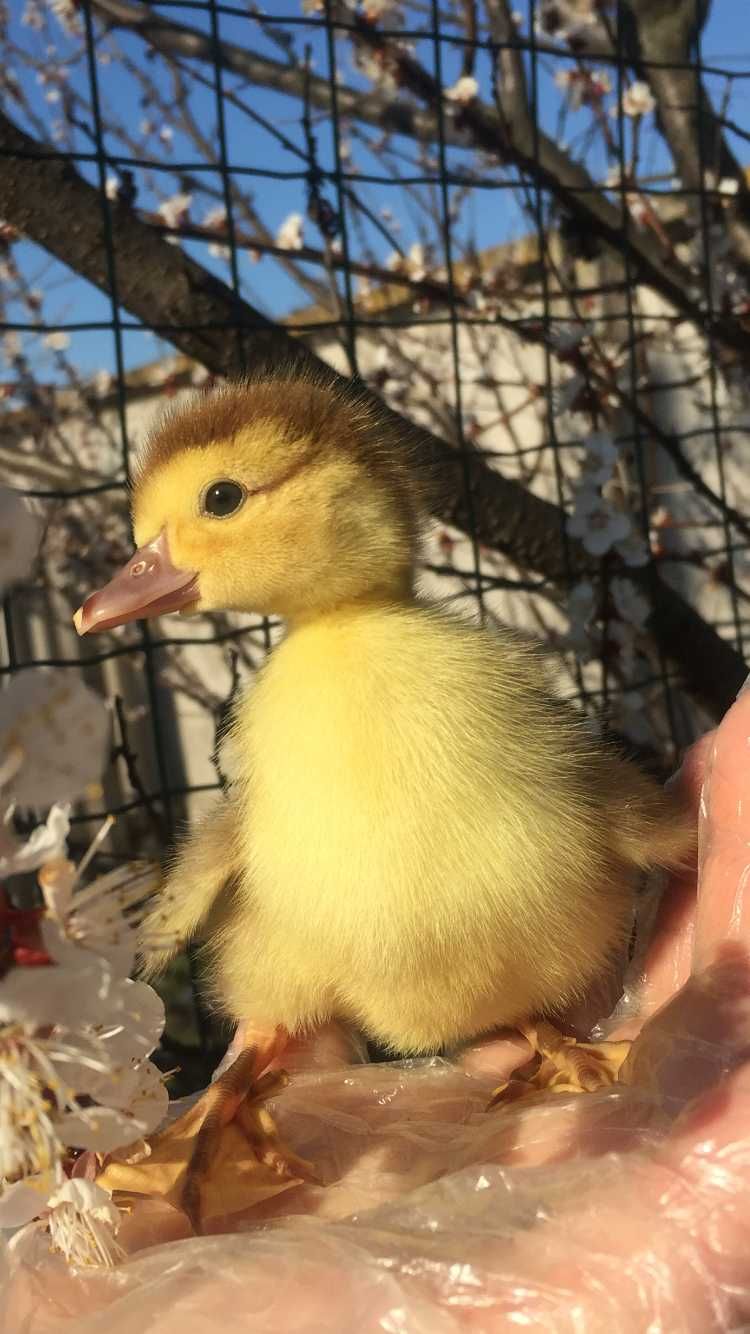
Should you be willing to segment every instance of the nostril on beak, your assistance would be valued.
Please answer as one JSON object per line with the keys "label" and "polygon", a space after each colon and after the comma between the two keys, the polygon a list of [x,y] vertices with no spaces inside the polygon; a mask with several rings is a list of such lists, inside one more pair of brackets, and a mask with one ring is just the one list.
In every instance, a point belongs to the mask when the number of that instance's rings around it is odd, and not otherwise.
{"label": "nostril on beak", "polygon": [[131,577],[139,577],[146,571],[146,560],[141,560],[131,567]]}

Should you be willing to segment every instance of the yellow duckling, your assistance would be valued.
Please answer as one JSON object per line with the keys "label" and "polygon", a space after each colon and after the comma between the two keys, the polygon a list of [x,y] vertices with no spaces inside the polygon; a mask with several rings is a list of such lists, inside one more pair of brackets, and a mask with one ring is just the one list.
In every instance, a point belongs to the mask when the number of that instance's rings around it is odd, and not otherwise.
{"label": "yellow duckling", "polygon": [[[150,939],[161,927],[174,946],[148,962],[152,972],[189,938],[203,937],[210,988],[224,1013],[270,1033],[308,1029],[332,1016],[350,1020],[394,1052],[433,1052],[498,1027],[518,1025],[541,1056],[540,1076],[551,1087],[610,1082],[623,1055],[620,1049],[577,1047],[545,1021],[578,997],[623,954],[631,925],[633,891],[641,869],[681,862],[695,839],[691,825],[672,797],[594,738],[548,683],[542,657],[512,634],[477,629],[418,599],[414,588],[421,491],[395,420],[326,375],[280,371],[199,398],[161,422],[139,461],[132,500],[137,551],[123,571],[75,613],[80,634],[171,611],[241,610],[283,616],[289,631],[237,708],[230,742],[233,786],[183,844],[145,928]],[[209,1092],[191,1130],[180,1121],[163,1133],[137,1181],[108,1180],[108,1185],[180,1201],[196,1227],[238,1195],[233,1159],[244,1136],[251,1156],[291,1184],[310,1170],[280,1148],[271,1122],[255,1122],[256,1075],[267,1056],[247,1051]]]}
{"label": "yellow duckling", "polygon": [[230,610],[281,615],[289,629],[237,707],[230,743],[234,780],[229,793],[193,831],[173,864],[149,924],[167,924],[180,944],[197,935],[204,939],[210,989],[226,1014],[295,1032],[335,1017],[350,1020],[389,1049],[423,1054],[563,1010],[622,955],[631,929],[633,888],[642,869],[679,863],[690,849],[694,831],[673,797],[598,741],[549,685],[542,656],[510,633],[479,629],[419,600],[414,587],[421,496],[398,426],[355,389],[343,389],[324,373],[281,371],[210,393],[173,412],[157,427],[138,464],[132,502],[137,550],[129,565],[75,614],[80,634],[158,613]]}

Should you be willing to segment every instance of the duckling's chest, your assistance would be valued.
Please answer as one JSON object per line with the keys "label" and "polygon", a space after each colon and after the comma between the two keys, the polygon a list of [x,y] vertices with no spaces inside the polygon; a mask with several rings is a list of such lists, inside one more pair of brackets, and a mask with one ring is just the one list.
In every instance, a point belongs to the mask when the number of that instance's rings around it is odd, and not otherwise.
{"label": "duckling's chest", "polygon": [[344,687],[316,691],[308,686],[282,703],[260,691],[243,720],[243,754],[246,767],[244,837],[255,884],[281,887],[287,893],[291,884],[304,883],[307,893],[327,887],[326,897],[336,901],[347,884],[362,887],[367,882],[393,874],[392,863],[399,857],[419,815],[427,815],[418,780],[421,753],[426,763],[430,745],[419,747],[410,719],[378,691]]}
{"label": "duckling's chest", "polygon": [[451,821],[445,822],[446,768],[457,768],[451,749],[467,732],[448,704],[441,712],[425,677],[414,679],[414,667],[368,670],[368,658],[330,652],[322,662],[309,654],[303,663],[278,663],[262,679],[238,715],[234,744],[241,768],[240,788],[245,806],[242,834],[253,894],[264,907],[331,932],[355,930],[364,909],[385,921],[395,900],[403,907],[419,892],[420,899],[433,879],[450,884],[460,819],[453,789]]}

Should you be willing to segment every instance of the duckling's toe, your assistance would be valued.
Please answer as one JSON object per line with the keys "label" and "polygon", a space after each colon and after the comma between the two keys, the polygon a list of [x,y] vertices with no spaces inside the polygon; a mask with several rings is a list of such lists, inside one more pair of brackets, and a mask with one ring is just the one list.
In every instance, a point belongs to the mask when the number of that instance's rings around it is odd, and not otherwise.
{"label": "duckling's toe", "polygon": [[488,1106],[493,1107],[501,1103],[506,1104],[542,1091],[565,1093],[591,1092],[611,1086],[618,1082],[620,1070],[631,1048],[630,1041],[592,1043],[579,1041],[570,1035],[564,1034],[546,1020],[534,1024],[518,1025],[519,1031],[532,1046],[535,1056],[527,1066],[495,1090]]}
{"label": "duckling's toe", "polygon": [[123,1204],[134,1205],[142,1197],[162,1199],[186,1215],[195,1233],[201,1235],[209,1224],[223,1222],[306,1180],[317,1180],[309,1164],[285,1148],[265,1103],[285,1086],[289,1079],[282,1070],[266,1070],[269,1055],[254,1044],[239,1052],[235,1060],[183,1114],[145,1142],[144,1151],[135,1162],[108,1161],[97,1179]]}

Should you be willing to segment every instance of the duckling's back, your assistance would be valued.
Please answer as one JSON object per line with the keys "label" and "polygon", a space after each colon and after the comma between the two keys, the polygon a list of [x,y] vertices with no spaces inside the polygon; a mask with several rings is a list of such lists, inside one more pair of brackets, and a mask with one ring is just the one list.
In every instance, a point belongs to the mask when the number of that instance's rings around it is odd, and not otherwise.
{"label": "duckling's back", "polygon": [[237,716],[233,745],[238,758],[245,876],[239,891],[246,905],[215,943],[219,991],[230,1013],[284,1023],[293,1030],[337,1014],[350,1017],[385,1044],[402,1051],[428,1051],[559,1006],[579,995],[626,943],[636,867],[679,860],[689,842],[686,823],[669,798],[635,769],[599,746],[576,715],[551,693],[540,656],[510,636],[484,632],[417,603],[337,612],[295,629],[275,652]]}

